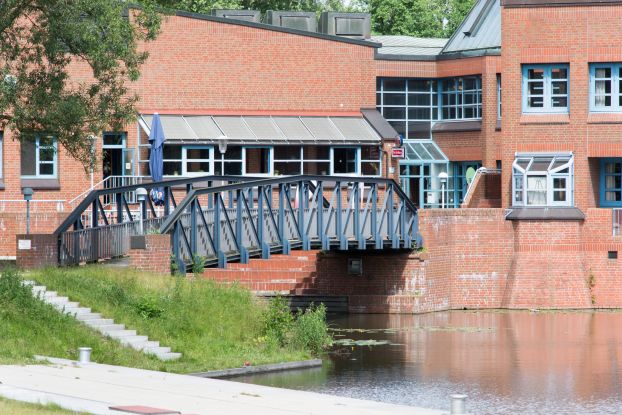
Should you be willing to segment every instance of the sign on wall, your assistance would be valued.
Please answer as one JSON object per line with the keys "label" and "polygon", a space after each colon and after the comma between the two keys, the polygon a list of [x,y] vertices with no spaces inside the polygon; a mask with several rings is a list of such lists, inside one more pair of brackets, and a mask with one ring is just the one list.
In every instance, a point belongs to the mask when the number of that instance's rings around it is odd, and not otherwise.
{"label": "sign on wall", "polygon": [[393,148],[392,149],[392,157],[395,158],[399,158],[401,159],[405,158],[405,148],[403,147],[395,147]]}

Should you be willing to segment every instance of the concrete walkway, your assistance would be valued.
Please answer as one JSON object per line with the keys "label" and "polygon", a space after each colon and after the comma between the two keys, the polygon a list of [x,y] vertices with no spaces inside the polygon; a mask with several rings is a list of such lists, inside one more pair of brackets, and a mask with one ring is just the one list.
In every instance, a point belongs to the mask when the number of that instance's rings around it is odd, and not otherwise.
{"label": "concrete walkway", "polygon": [[376,402],[331,396],[308,392],[296,391],[204,378],[91,363],[82,365],[69,360],[49,358],[52,365],[0,366],[0,397],[31,402],[54,403],[65,408],[100,415],[120,415],[124,413],[109,410],[109,406],[128,405],[142,405],[179,411],[183,414],[212,415],[216,414],[233,415],[326,414],[351,415],[381,414],[440,415],[441,411],[386,404]]}

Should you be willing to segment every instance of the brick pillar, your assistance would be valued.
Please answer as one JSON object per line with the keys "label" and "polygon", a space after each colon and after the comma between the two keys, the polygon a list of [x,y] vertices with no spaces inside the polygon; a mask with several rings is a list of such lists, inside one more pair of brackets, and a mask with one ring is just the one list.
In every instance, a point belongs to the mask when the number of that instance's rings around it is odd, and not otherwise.
{"label": "brick pillar", "polygon": [[130,267],[140,270],[163,274],[170,274],[171,243],[169,234],[149,234],[147,235],[132,236],[130,240],[130,249],[129,253],[130,261]]}
{"label": "brick pillar", "polygon": [[58,265],[58,237],[52,234],[29,234],[31,235],[18,234],[16,237],[16,266],[23,269],[31,269]]}

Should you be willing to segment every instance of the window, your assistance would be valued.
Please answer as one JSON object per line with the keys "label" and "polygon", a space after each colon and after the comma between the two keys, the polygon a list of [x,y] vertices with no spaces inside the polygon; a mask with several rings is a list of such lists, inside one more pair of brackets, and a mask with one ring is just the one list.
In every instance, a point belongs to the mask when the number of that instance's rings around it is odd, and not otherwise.
{"label": "window", "polygon": [[108,148],[125,148],[125,133],[103,133],[103,147]]}
{"label": "window", "polygon": [[482,97],[481,76],[468,76],[455,78],[437,79],[377,78],[377,108],[392,126],[406,139],[430,139],[430,123],[445,120],[462,120],[481,119],[482,113]]}
{"label": "window", "polygon": [[57,145],[55,137],[51,136],[38,136],[33,140],[26,140],[21,143],[21,176],[35,178],[55,178],[57,173]]}
{"label": "window", "polygon": [[215,175],[243,175],[243,148],[239,146],[229,146],[224,154],[220,153],[217,150],[215,156],[214,171]]}
{"label": "window", "polygon": [[163,176],[178,176],[183,174],[182,147],[177,145],[166,145],[166,143],[163,147]]}
{"label": "window", "polygon": [[603,159],[600,163],[600,205],[603,207],[622,207],[622,159],[618,158],[619,159]]}
{"label": "window", "polygon": [[381,176],[381,169],[380,158],[381,160],[380,148],[376,146],[361,146],[361,175],[366,176]]}
{"label": "window", "polygon": [[571,153],[559,154],[536,153],[534,154],[518,154],[513,164],[513,206],[573,206],[573,157]]}
{"label": "window", "polygon": [[569,90],[569,65],[523,65],[523,112],[557,113],[568,112]]}
{"label": "window", "polygon": [[599,64],[590,64],[590,110],[596,112],[622,112],[622,64]]}
{"label": "window", "polygon": [[502,93],[501,78],[501,74],[497,74],[496,76],[497,88],[497,118],[501,120],[502,114]]}
{"label": "window", "polygon": [[272,175],[271,164],[272,166],[271,147],[245,147],[245,174],[256,175]]}
{"label": "window", "polygon": [[274,175],[297,175],[301,174],[302,168],[302,146],[274,146]]}
{"label": "window", "polygon": [[199,176],[212,174],[211,163],[213,159],[213,147],[188,146],[183,148],[183,175],[188,176]]}
{"label": "window", "polygon": [[333,169],[332,173],[342,175],[357,174],[359,173],[358,164],[358,148],[354,147],[333,147]]}
{"label": "window", "polygon": [[311,175],[326,175],[330,174],[330,147],[326,146],[303,146],[303,173]]}
{"label": "window", "polygon": [[481,118],[482,91],[481,86],[481,77],[476,76],[464,77],[444,79],[441,83],[442,87],[441,91],[442,99],[442,120],[454,120],[477,119]]}

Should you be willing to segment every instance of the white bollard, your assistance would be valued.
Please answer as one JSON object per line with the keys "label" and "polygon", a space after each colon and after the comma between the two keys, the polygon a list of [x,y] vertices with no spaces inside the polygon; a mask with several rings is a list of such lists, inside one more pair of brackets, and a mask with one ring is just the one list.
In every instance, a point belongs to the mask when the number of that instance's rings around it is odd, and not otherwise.
{"label": "white bollard", "polygon": [[79,363],[90,363],[90,359],[92,348],[88,347],[79,347]]}
{"label": "white bollard", "polygon": [[450,415],[467,415],[466,408],[466,401],[467,395],[461,394],[453,394],[449,397],[451,398]]}

